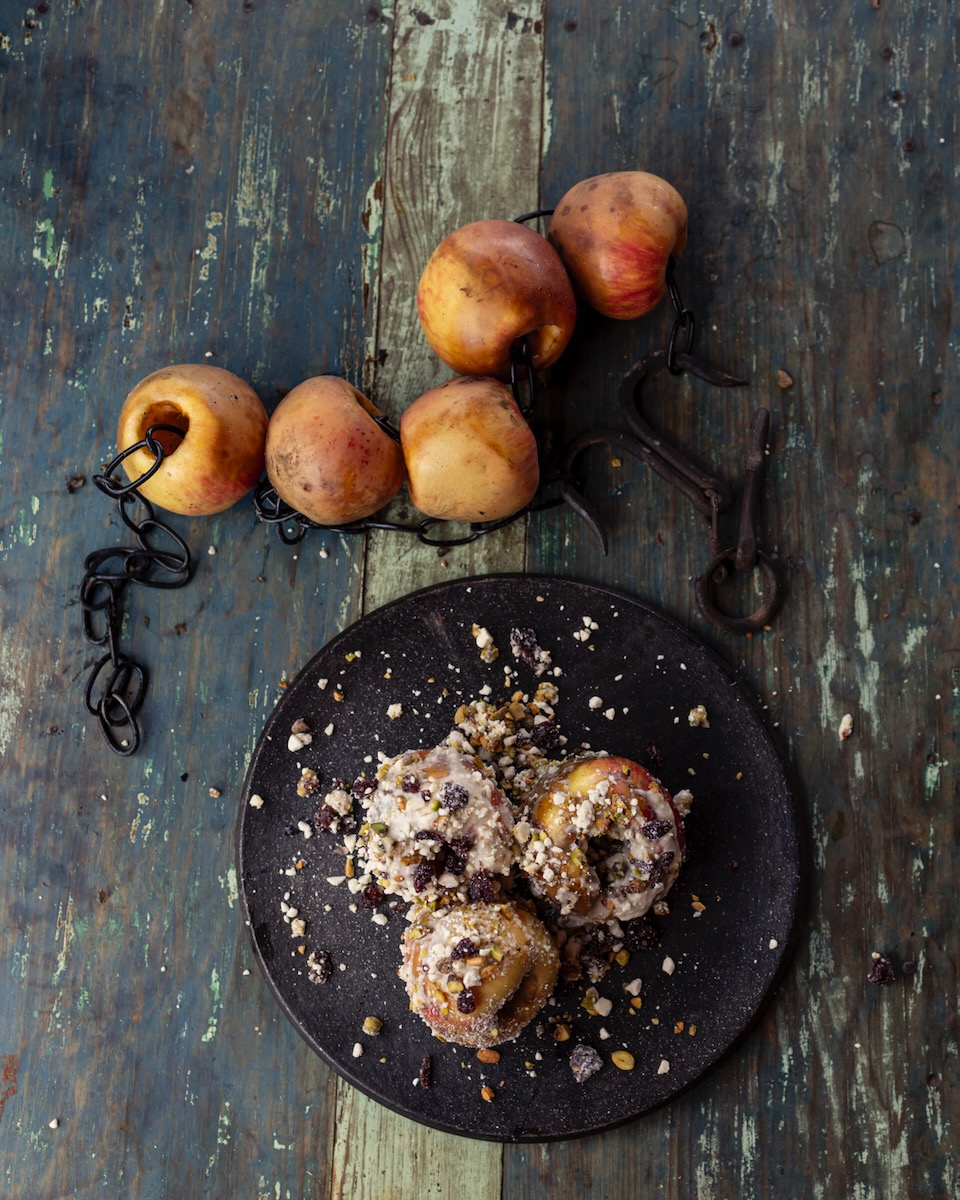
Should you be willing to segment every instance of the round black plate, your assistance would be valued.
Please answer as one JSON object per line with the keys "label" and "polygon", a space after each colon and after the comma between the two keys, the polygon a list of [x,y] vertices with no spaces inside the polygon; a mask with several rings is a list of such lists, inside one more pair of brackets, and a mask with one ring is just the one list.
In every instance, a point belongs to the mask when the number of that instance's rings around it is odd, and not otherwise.
{"label": "round black plate", "polygon": [[[260,964],[284,1011],[312,1048],[345,1079],[379,1102],[419,1122],[453,1133],[500,1141],[538,1141],[572,1137],[610,1128],[668,1101],[710,1069],[753,1023],[784,963],[798,902],[800,850],[795,813],[781,764],[754,701],[715,654],[663,616],[622,594],[551,577],[497,575],[445,584],[412,594],[365,617],[322,649],[297,676],[270,717],[252,759],[243,791],[238,833],[239,887]],[[533,692],[537,678],[508,650],[511,626],[530,626],[561,669],[558,720],[571,745],[580,742],[643,762],[674,792],[690,787],[696,797],[687,823],[688,858],[669,897],[670,913],[656,919],[660,948],[634,953],[625,968],[615,964],[597,989],[614,1004],[608,1017],[591,1016],[580,1006],[587,984],[561,985],[543,1018],[568,1013],[572,1038],[559,1043],[536,1021],[489,1066],[472,1051],[436,1040],[409,1008],[397,971],[403,915],[378,926],[349,889],[326,882],[345,871],[342,844],[328,832],[304,838],[298,822],[312,820],[318,800],[296,794],[301,765],[315,767],[324,783],[376,770],[377,756],[439,742],[452,728],[455,710],[488,683],[494,700],[517,689]],[[575,1083],[568,1061],[572,1047],[586,1041],[600,1052],[605,1066],[584,1084]],[[310,982],[306,958],[315,948],[329,952],[335,968],[327,983]],[[471,629],[475,622],[489,630],[501,651],[497,663],[482,663]],[[287,748],[291,725],[300,717],[312,727],[313,743],[296,753]],[[307,924],[303,936],[293,936],[280,906],[293,905]],[[699,703],[707,708],[710,728],[690,726],[687,713]],[[624,986],[642,978],[642,1008],[632,1010]],[[426,1055],[433,1057],[432,1087],[414,1084]],[[634,1055],[634,1069],[622,1072],[610,1058],[620,1048]],[[360,1028],[368,1015],[384,1021],[380,1036],[367,1036]],[[403,714],[391,719],[387,709],[398,702]],[[496,1093],[492,1102],[481,1098],[484,1085]],[[264,798],[262,808],[248,804],[254,793]]]}

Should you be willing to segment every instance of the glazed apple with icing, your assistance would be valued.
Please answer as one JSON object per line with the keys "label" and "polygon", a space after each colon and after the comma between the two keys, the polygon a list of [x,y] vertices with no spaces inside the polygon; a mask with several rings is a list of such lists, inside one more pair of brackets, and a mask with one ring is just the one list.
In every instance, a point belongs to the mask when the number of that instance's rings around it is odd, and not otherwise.
{"label": "glazed apple with icing", "polygon": [[629,920],[645,914],[672,887],[683,860],[685,841],[682,819],[668,790],[640,764],[615,755],[585,754],[568,759],[543,773],[532,788],[525,812],[529,833],[519,864],[536,894],[555,903],[563,920],[572,925]]}
{"label": "glazed apple with icing", "polygon": [[493,771],[474,756],[444,743],[433,748],[408,750],[381,765],[375,785],[362,800],[366,815],[360,838],[360,854],[364,864],[386,894],[399,896],[403,901],[437,904],[481,898],[492,900],[512,865],[515,851],[512,810],[497,783]]}
{"label": "glazed apple with icing", "polygon": [[440,1039],[471,1047],[491,1047],[515,1039],[542,1009],[557,982],[559,966],[558,953],[545,927],[533,913],[513,903],[459,905],[435,911],[424,905],[416,910],[402,940],[402,964],[399,973],[406,986],[411,1008]]}

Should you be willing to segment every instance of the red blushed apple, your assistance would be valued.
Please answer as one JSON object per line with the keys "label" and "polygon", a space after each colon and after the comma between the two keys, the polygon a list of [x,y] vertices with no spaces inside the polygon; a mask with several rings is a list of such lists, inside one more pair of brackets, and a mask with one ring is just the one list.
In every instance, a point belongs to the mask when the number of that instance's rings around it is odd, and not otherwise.
{"label": "red blushed apple", "polygon": [[[163,431],[156,435],[166,454],[155,474],[138,488],[146,500],[168,511],[186,515],[207,515],[224,511],[245,495],[256,483],[262,473],[268,416],[262,402],[249,384],[227,370],[208,364],[179,364],[160,369],[139,382],[125,399],[118,419],[117,446],[120,452],[142,441],[150,425],[165,424],[179,428],[183,436]],[[131,481],[140,478],[157,460],[147,449],[139,449],[124,459],[123,466]]]}
{"label": "red blushed apple", "polygon": [[266,442],[266,467],[268,478],[281,499],[308,518],[322,525],[346,524],[373,514],[397,494],[404,479],[403,455],[397,442],[372,419],[382,414],[363,394],[341,377],[317,376],[300,383],[283,398],[270,419]]}
{"label": "red blushed apple", "polygon": [[618,319],[634,319],[655,308],[666,293],[665,274],[670,257],[680,255],[687,238],[687,208],[681,196],[669,182],[647,172],[614,172],[585,179],[571,188],[560,200],[550,221],[547,237],[557,250],[581,298],[604,315]]}
{"label": "red blushed apple", "polygon": [[457,377],[422,394],[403,413],[400,424],[401,442],[406,463],[410,496],[415,506],[428,516],[452,521],[491,521],[510,516],[530,502],[540,485],[537,443],[509,388],[492,377]]}
{"label": "red blushed apple", "polygon": [[543,236],[523,225],[509,220],[491,219],[467,224],[445,237],[435,250],[422,273],[417,292],[418,314],[426,339],[438,356],[458,374],[510,379],[513,345],[526,338],[532,368],[539,371],[555,362],[570,340],[576,321],[576,302],[570,280],[555,250]]}

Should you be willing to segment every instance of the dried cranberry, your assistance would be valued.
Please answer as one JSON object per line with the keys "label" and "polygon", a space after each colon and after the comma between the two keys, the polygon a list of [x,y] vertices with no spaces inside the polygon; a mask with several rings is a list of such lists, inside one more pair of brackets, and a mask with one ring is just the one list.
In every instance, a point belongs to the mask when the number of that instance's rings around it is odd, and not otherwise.
{"label": "dried cranberry", "polygon": [[468,958],[476,953],[476,946],[470,938],[464,936],[457,944],[451,953],[451,958],[455,960]]}
{"label": "dried cranberry", "polygon": [[656,930],[652,922],[647,917],[642,917],[623,923],[623,944],[628,951],[635,952],[654,948],[659,944]]}
{"label": "dried cranberry", "polygon": [[307,962],[307,971],[308,979],[314,983],[324,983],[331,977],[333,969],[332,961],[328,952],[321,950],[315,950],[310,953]]}
{"label": "dried cranberry", "polygon": [[439,834],[431,830],[422,829],[416,832],[414,836],[414,841],[437,841],[442,840]]}
{"label": "dried cranberry", "polygon": [[408,773],[401,778],[401,788],[404,792],[411,793],[418,793],[420,790],[420,780],[414,773]]}
{"label": "dried cranberry", "polygon": [[659,767],[665,765],[666,759],[662,751],[656,741],[650,740],[647,745],[647,757],[649,762],[655,767]]}
{"label": "dried cranberry", "polygon": [[462,875],[465,869],[465,863],[464,858],[448,850],[444,860],[443,870],[457,876]]}
{"label": "dried cranberry", "polygon": [[885,954],[875,954],[874,959],[874,966],[867,978],[869,982],[882,985],[892,984],[895,980],[895,972],[891,961]]}
{"label": "dried cranberry", "polygon": [[382,903],[385,898],[384,894],[377,885],[371,883],[363,889],[360,896],[361,906],[365,909],[373,909],[378,907]]}
{"label": "dried cranberry", "polygon": [[582,954],[594,958],[603,958],[612,950],[616,940],[611,932],[604,928],[598,927],[592,931],[584,943]]}
{"label": "dried cranberry", "polygon": [[543,652],[538,643],[535,631],[531,628],[512,628],[510,632],[510,643],[513,654],[533,670],[542,672],[543,666]]}
{"label": "dried cranberry", "polygon": [[461,785],[445,782],[442,786],[439,793],[439,799],[442,806],[451,812],[457,811],[466,805],[469,801],[469,795],[466,789]]}
{"label": "dried cranberry", "polygon": [[414,888],[417,893],[424,891],[432,882],[434,877],[434,863],[426,861],[420,861],[417,865],[414,871]]}
{"label": "dried cranberry", "polygon": [[419,1073],[419,1081],[421,1087],[428,1088],[432,1086],[432,1069],[433,1065],[432,1056],[427,1056],[423,1057]]}
{"label": "dried cranberry", "polygon": [[665,820],[649,820],[641,828],[641,833],[647,838],[651,840],[655,840],[668,834],[673,828],[672,822]]}
{"label": "dried cranberry", "polygon": [[668,869],[674,858],[674,853],[671,851],[666,851],[658,856],[650,862],[648,867],[650,884],[653,886],[660,884],[666,876]]}
{"label": "dried cranberry", "polygon": [[489,872],[482,870],[475,875],[470,883],[468,891],[470,900],[476,903],[492,903],[495,897],[495,883]]}
{"label": "dried cranberry", "polygon": [[580,955],[580,965],[592,982],[598,982],[606,973],[609,966],[612,951],[615,944],[615,938],[607,931],[598,927],[585,941],[581,948]]}
{"label": "dried cranberry", "polygon": [[316,822],[319,828],[323,830],[327,830],[338,815],[333,808],[328,805],[324,804],[317,811],[315,817]]}
{"label": "dried cranberry", "polygon": [[465,859],[474,845],[474,840],[470,835],[465,835],[450,840],[449,844],[452,851],[460,857]]}
{"label": "dried cranberry", "polygon": [[570,1055],[569,1063],[575,1079],[577,1083],[583,1083],[602,1068],[602,1059],[598,1052],[590,1045],[580,1044],[573,1048]]}
{"label": "dried cranberry", "polygon": [[354,781],[350,789],[351,793],[356,800],[361,801],[369,795],[376,788],[376,781],[361,776]]}
{"label": "dried cranberry", "polygon": [[549,720],[534,725],[530,733],[530,739],[537,748],[546,753],[559,749],[561,745],[561,736],[559,728],[555,721]]}
{"label": "dried cranberry", "polygon": [[339,831],[345,835],[351,835],[357,832],[359,828],[359,822],[352,812],[339,817]]}
{"label": "dried cranberry", "polygon": [[467,988],[462,992],[458,994],[457,1001],[457,1005],[458,1011],[464,1014],[469,1014],[474,1012],[476,1007],[476,1002],[472,990]]}

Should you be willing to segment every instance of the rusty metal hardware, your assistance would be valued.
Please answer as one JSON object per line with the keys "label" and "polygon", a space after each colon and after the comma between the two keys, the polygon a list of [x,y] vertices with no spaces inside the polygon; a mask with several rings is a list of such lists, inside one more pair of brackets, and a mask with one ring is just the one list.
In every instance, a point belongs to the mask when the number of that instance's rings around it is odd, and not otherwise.
{"label": "rusty metal hardware", "polygon": [[[757,516],[762,494],[770,423],[770,411],[762,407],[754,413],[745,461],[745,476],[740,510],[736,545],[718,552],[696,581],[696,595],[699,609],[714,625],[731,632],[749,633],[766,627],[783,600],[783,585],[778,564],[758,545]],[[715,596],[716,585],[724,580],[731,563],[734,571],[743,572],[759,569],[763,585],[762,599],[755,611],[746,616],[735,616],[720,609]]]}
{"label": "rusty metal hardware", "polygon": [[[770,411],[761,407],[753,416],[750,430],[736,546],[721,548],[718,518],[731,507],[731,491],[723,481],[709,473],[652,428],[643,412],[644,385],[663,369],[675,377],[688,372],[709,385],[726,388],[744,386],[747,381],[704,362],[693,354],[695,316],[681,299],[672,258],[667,269],[667,289],[675,315],[666,350],[653,352],[633,366],[621,383],[619,400],[629,430],[595,430],[579,436],[568,445],[563,458],[561,490],[564,500],[574,508],[598,537],[606,554],[607,538],[595,511],[576,485],[576,463],[587,448],[606,443],[643,461],[674,487],[678,488],[709,521],[707,537],[710,563],[696,580],[696,599],[701,612],[715,626],[726,631],[748,633],[766,626],[783,600],[783,584],[777,564],[758,544],[757,519],[762,492],[770,424]],[[715,591],[731,572],[760,570],[763,588],[762,600],[755,611],[745,616],[731,615],[720,608]]]}
{"label": "rusty metal hardware", "polygon": [[[121,453],[92,480],[98,489],[116,500],[121,522],[137,536],[135,547],[107,547],[90,552],[84,560],[84,575],[78,589],[84,637],[91,645],[107,649],[89,671],[84,691],[84,706],[97,721],[109,748],[121,757],[135,754],[142,738],[137,716],[145,698],[148,680],[146,668],[120,649],[120,638],[123,619],[122,598],[127,585],[136,583],[149,588],[166,589],[184,586],[192,576],[192,562],[188,545],[169,525],[157,519],[153,506],[140,493],[138,488],[160,468],[165,452],[156,434],[162,430],[183,436],[182,428],[158,423],[147,430],[144,438]],[[126,458],[141,448],[150,451],[155,460],[136,480],[122,482],[112,476]]]}
{"label": "rusty metal hardware", "polygon": [[[598,537],[605,554],[608,540],[593,506],[586,500],[576,483],[578,463],[583,453],[593,445],[606,444],[641,460],[673,487],[677,487],[706,519],[709,564],[696,581],[696,597],[701,612],[714,626],[730,632],[751,632],[767,624],[782,601],[782,585],[776,562],[757,545],[757,516],[762,492],[770,418],[769,409],[759,409],[754,415],[749,436],[737,544],[732,548],[721,548],[718,517],[732,506],[731,490],[721,479],[708,473],[650,426],[643,412],[644,386],[650,378],[663,370],[671,371],[669,350],[655,352],[640,361],[623,378],[619,399],[629,430],[601,429],[583,434],[569,442],[563,457],[561,495]],[[748,571],[759,568],[764,588],[762,604],[749,616],[734,616],[719,609],[715,589],[733,571]],[[686,350],[673,350],[674,375],[689,372],[715,387],[741,387],[746,381],[701,362]]]}
{"label": "rusty metal hardware", "polygon": [[[645,381],[662,370],[675,377],[688,373],[712,386],[727,388],[744,386],[748,381],[704,362],[693,353],[697,322],[693,311],[684,304],[675,278],[675,262],[668,260],[665,285],[675,316],[665,349],[642,358],[621,381],[620,403],[628,429],[593,429],[574,438],[564,449],[558,470],[544,477],[535,502],[499,521],[471,523],[467,534],[451,537],[436,536],[434,529],[447,523],[429,516],[412,523],[365,519],[341,525],[320,525],[285,503],[267,480],[254,490],[254,508],[260,522],[274,525],[282,542],[298,544],[311,528],[341,534],[361,534],[375,529],[412,534],[423,544],[445,549],[468,544],[529,514],[565,502],[581,516],[607,553],[607,537],[594,507],[584,496],[578,482],[577,465],[589,447],[604,443],[639,459],[686,496],[708,522],[707,540],[710,565],[696,581],[696,598],[702,614],[717,627],[732,632],[748,632],[766,625],[782,601],[782,584],[775,561],[757,545],[756,525],[770,417],[769,410],[761,409],[755,415],[751,430],[737,544],[733,549],[721,548],[718,518],[731,507],[732,495],[727,483],[703,469],[649,424],[642,408]],[[715,591],[732,570],[740,572],[760,569],[764,587],[762,604],[745,618],[722,612]],[[510,382],[514,397],[525,418],[533,425],[539,380],[534,371],[527,339],[521,337],[512,348]],[[513,218],[518,224],[553,215],[554,209],[536,209]],[[390,436],[399,442],[399,431],[382,416],[373,419]],[[560,495],[545,497],[554,488]]]}

